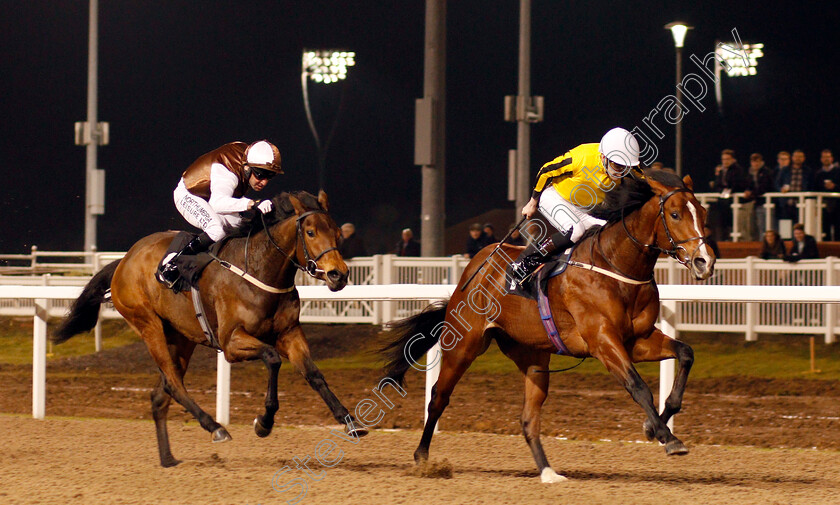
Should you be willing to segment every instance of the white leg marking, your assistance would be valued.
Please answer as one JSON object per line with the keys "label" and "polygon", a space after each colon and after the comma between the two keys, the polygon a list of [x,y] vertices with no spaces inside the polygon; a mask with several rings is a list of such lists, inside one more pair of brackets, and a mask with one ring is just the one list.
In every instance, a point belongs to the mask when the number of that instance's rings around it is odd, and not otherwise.
{"label": "white leg marking", "polygon": [[569,480],[565,477],[557,474],[553,469],[549,467],[545,467],[541,473],[540,478],[542,483],[554,483],[563,482]]}

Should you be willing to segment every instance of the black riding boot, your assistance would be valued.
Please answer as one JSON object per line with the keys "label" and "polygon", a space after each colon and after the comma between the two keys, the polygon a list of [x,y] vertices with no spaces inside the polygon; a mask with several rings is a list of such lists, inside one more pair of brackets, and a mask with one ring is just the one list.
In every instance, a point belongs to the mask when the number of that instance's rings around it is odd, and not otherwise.
{"label": "black riding boot", "polygon": [[565,232],[561,231],[554,234],[548,239],[543,242],[539,247],[532,243],[529,244],[517,260],[511,264],[511,270],[518,283],[521,284],[528,280],[530,276],[538,266],[546,262],[555,252],[564,250],[573,244],[571,237],[573,229],[571,228]]}
{"label": "black riding boot", "polygon": [[195,255],[208,249],[214,242],[206,232],[202,232],[188,243],[179,251],[166,263],[162,267],[158,277],[171,289],[178,279],[180,274],[175,263],[175,259],[182,255]]}

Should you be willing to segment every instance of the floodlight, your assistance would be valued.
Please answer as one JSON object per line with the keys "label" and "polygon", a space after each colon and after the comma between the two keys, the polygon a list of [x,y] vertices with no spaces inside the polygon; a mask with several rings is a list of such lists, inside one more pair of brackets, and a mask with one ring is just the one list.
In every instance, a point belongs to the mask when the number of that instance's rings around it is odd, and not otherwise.
{"label": "floodlight", "polygon": [[304,50],[303,55],[303,74],[316,83],[331,84],[347,78],[348,67],[355,66],[355,52],[336,50]]}
{"label": "floodlight", "polygon": [[675,45],[678,48],[682,48],[684,44],[685,37],[688,30],[692,28],[683,22],[677,21],[665,25],[664,28],[670,30],[674,39]]}

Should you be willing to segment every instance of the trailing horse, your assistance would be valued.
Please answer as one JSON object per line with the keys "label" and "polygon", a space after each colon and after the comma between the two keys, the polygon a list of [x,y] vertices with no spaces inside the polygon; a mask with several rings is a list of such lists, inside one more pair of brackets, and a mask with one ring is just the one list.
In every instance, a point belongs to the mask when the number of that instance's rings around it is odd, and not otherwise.
{"label": "trailing horse", "polygon": [[[261,437],[270,435],[279,406],[277,388],[278,373],[283,359],[290,361],[325,402],[335,418],[348,432],[360,436],[367,433],[354,427],[353,418],[329,388],[323,376],[313,362],[299,321],[300,301],[293,281],[298,268],[324,281],[332,291],[338,291],[347,284],[348,269],[336,247],[339,229],[329,215],[327,194],[320,192],[317,198],[304,192],[278,194],[273,200],[275,210],[264,216],[258,215],[246,236],[232,238],[219,250],[217,259],[206,267],[198,283],[201,300],[208,321],[228,362],[262,359],[269,371],[264,413],[254,420],[256,434]],[[74,335],[91,329],[96,323],[100,306],[109,288],[114,306],[144,341],[160,372],[160,379],[151,394],[152,413],[155,423],[161,466],[168,467],[180,463],[171,454],[166,425],[168,409],[173,398],[194,416],[216,443],[231,440],[227,430],[196,404],[186,391],[183,379],[196,345],[210,345],[196,316],[191,290],[176,294],[155,279],[156,268],[176,232],[164,232],[147,236],[136,243],[121,260],[109,264],[93,277],[71,308],[70,313],[51,338],[56,344],[65,341]],[[240,266],[248,275],[229,272],[230,265]]]}
{"label": "trailing horse", "polygon": [[[687,344],[674,340],[655,327],[660,307],[657,287],[653,279],[654,266],[662,251],[680,262],[699,280],[712,275],[715,258],[702,233],[706,212],[693,194],[691,180],[662,171],[647,171],[644,178],[626,177],[617,188],[607,193],[606,201],[591,212],[608,224],[589,230],[574,251],[564,274],[548,280],[545,295],[560,341],[558,346],[548,339],[537,301],[508,293],[512,278],[506,276],[506,267],[523,248],[504,244],[487,262],[493,246],[486,247],[468,264],[452,297],[447,302],[432,305],[419,314],[391,324],[390,344],[382,351],[387,358],[386,375],[401,383],[410,368],[424,369],[416,362],[437,342],[441,343],[440,376],[432,391],[426,424],[414,457],[417,464],[427,460],[434,427],[449,402],[453,389],[469,366],[495,340],[504,354],[513,360],[525,378],[525,402],[521,419],[522,430],[544,483],[566,480],[550,467],[540,442],[540,411],[548,393],[549,375],[547,371],[551,354],[561,349],[570,356],[598,358],[647,414],[643,427],[646,437],[660,441],[669,455],[686,454],[688,448],[670,431],[666,423],[680,409],[687,378],[693,362],[693,351]],[[676,358],[680,366],[662,414],[656,412],[651,391],[632,364]]]}

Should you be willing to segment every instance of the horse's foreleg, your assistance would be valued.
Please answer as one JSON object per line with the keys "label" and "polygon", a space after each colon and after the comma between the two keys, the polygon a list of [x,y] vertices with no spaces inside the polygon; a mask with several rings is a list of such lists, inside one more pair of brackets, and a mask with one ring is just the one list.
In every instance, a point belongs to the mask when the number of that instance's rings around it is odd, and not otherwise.
{"label": "horse's foreleg", "polygon": [[[693,349],[689,345],[669,337],[656,328],[649,337],[637,340],[632,349],[632,358],[634,362],[651,361],[660,361],[666,359],[677,358],[678,368],[674,381],[671,393],[666,400],[664,409],[660,416],[663,422],[667,424],[671,417],[680,411],[687,381],[694,359]],[[649,439],[653,437],[653,426],[645,422],[645,432]]]}
{"label": "horse's foreleg", "polygon": [[682,442],[673,435],[667,425],[663,422],[655,408],[652,393],[631,362],[630,357],[624,347],[620,345],[620,339],[616,337],[608,343],[600,345],[591,354],[601,361],[612,375],[620,381],[636,403],[640,405],[646,414],[651,428],[650,433],[661,443],[665,445],[666,454],[671,455],[687,454],[688,450]]}
{"label": "horse's foreleg", "polygon": [[277,351],[288,359],[304,377],[310,387],[320,395],[337,421],[345,426],[345,431],[355,436],[365,436],[368,432],[363,425],[358,425],[349,412],[330,389],[324,377],[311,358],[309,348],[301,328],[297,326],[277,338]]}
{"label": "horse's foreleg", "polygon": [[254,424],[255,432],[260,437],[265,437],[269,435],[273,427],[275,414],[279,408],[278,393],[278,375],[282,361],[275,349],[266,346],[261,356],[268,370],[268,383],[265,401],[265,414],[254,419]]}
{"label": "horse's foreleg", "polygon": [[261,438],[266,437],[270,434],[273,428],[275,414],[279,408],[278,393],[278,375],[282,362],[280,356],[276,350],[246,332],[241,328],[235,328],[223,349],[227,360],[233,362],[251,360],[259,358],[263,361],[268,371],[268,382],[265,400],[265,411],[263,415],[258,415],[254,420],[255,433]]}

